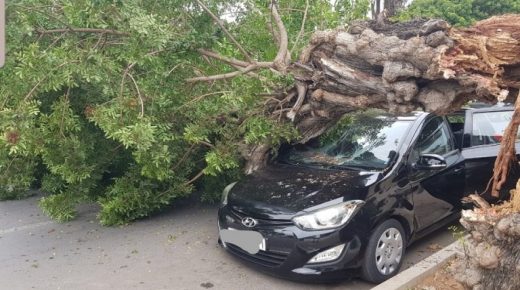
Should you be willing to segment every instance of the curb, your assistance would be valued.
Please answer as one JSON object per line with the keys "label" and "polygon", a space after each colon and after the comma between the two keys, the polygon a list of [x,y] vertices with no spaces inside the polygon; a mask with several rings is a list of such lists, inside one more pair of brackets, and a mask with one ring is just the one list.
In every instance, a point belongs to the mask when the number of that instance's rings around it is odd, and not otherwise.
{"label": "curb", "polygon": [[421,261],[415,265],[400,273],[386,281],[370,289],[373,290],[403,290],[410,289],[414,287],[425,278],[430,275],[443,266],[453,257],[458,254],[462,254],[461,247],[459,241],[456,241]]}

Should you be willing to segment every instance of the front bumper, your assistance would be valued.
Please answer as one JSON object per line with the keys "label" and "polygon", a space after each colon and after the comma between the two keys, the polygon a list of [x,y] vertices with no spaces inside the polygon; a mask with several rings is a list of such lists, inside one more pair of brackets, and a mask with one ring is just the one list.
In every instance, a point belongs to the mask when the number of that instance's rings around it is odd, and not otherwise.
{"label": "front bumper", "polygon": [[[266,241],[267,247],[265,251],[260,251],[253,255],[230,243],[223,244],[225,249],[247,263],[264,272],[287,279],[315,282],[333,282],[358,276],[364,246],[362,231],[352,221],[344,227],[339,229],[312,231],[305,231],[300,229],[289,220],[258,219],[254,215],[231,209],[228,205],[220,208],[218,217],[219,229],[253,230],[262,234]],[[345,244],[345,248],[339,258],[333,261],[321,263],[307,264],[308,261],[318,253],[341,244]],[[253,229],[245,227],[240,221],[246,216],[257,219],[258,223]]]}

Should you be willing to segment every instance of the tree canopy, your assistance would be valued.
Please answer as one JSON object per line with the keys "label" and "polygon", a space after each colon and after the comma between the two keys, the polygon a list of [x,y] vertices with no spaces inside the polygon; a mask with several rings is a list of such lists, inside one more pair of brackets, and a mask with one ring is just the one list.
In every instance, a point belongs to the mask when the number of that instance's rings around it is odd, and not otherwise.
{"label": "tree canopy", "polygon": [[[291,78],[266,69],[253,78],[246,73],[223,82],[189,83],[184,81],[190,77],[235,71],[235,65],[201,56],[201,51],[249,59],[271,59],[277,54],[277,45],[272,41],[273,25],[269,5],[264,1],[197,1],[39,0],[14,0],[7,3],[7,60],[0,76],[0,199],[22,198],[30,186],[39,187],[50,195],[43,198],[40,204],[45,212],[54,218],[64,221],[74,217],[76,204],[85,200],[95,200],[101,204],[100,221],[108,225],[124,223],[147,215],[168,205],[176,198],[187,195],[197,187],[203,190],[205,199],[215,199],[229,178],[239,175],[241,163],[240,153],[244,144],[268,142],[275,145],[298,136],[292,125],[280,124],[264,115],[263,104],[274,93],[273,89],[290,82]],[[337,1],[334,5],[324,0],[301,0],[297,1],[279,1],[279,10],[288,31],[291,55],[296,56],[314,30],[332,28],[353,19],[365,17],[369,1]]]}
{"label": "tree canopy", "polygon": [[[344,26],[353,20],[366,18],[375,1],[368,0],[344,1],[313,0],[277,1],[277,12],[287,33],[281,33],[269,1],[230,0],[226,1],[62,0],[12,0],[7,3],[7,57],[5,66],[0,73],[0,199],[23,198],[30,187],[40,188],[48,194],[39,205],[54,219],[65,221],[75,217],[75,206],[86,199],[101,204],[100,222],[107,225],[121,224],[148,215],[169,205],[178,197],[186,196],[196,189],[203,191],[203,200],[216,200],[225,184],[241,176],[244,156],[254,144],[275,148],[283,142],[300,139],[300,133],[291,122],[282,122],[266,111],[266,103],[275,102],[295,82],[294,75],[281,73],[262,60],[277,60],[282,41],[288,49],[284,60],[296,60],[315,32]],[[457,25],[464,25],[491,14],[520,9],[514,0],[498,3],[480,0],[427,1],[417,0],[397,17],[405,19],[421,16],[440,16]],[[249,65],[265,68],[253,72]],[[460,16],[452,19],[449,10]]]}
{"label": "tree canopy", "polygon": [[488,0],[414,0],[407,9],[402,12],[398,18],[402,20],[409,20],[416,17],[435,18],[439,18],[444,19],[454,26],[469,26],[477,21],[485,19],[495,15],[499,15],[509,13],[516,13],[520,12],[520,2],[516,0],[502,0],[498,1]]}

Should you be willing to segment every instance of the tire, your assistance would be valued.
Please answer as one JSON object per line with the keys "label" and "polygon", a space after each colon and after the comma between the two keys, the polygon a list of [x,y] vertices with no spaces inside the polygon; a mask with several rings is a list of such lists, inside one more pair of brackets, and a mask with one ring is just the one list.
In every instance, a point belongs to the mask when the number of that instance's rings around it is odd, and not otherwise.
{"label": "tire", "polygon": [[372,233],[365,251],[362,269],[362,276],[364,280],[374,283],[380,283],[397,274],[402,264],[406,246],[406,237],[405,232],[401,224],[396,219],[389,219],[377,226]]}

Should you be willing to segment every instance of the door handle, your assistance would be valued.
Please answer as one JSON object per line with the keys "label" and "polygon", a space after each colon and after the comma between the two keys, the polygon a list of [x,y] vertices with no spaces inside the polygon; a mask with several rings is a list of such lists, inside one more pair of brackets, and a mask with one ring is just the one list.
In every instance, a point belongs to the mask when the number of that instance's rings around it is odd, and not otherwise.
{"label": "door handle", "polygon": [[463,172],[461,171],[465,168],[463,167],[458,167],[454,169],[454,173],[458,173]]}

